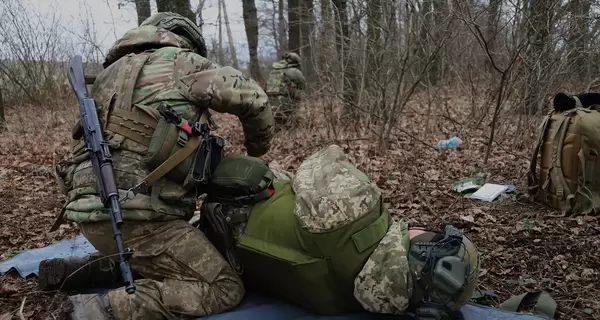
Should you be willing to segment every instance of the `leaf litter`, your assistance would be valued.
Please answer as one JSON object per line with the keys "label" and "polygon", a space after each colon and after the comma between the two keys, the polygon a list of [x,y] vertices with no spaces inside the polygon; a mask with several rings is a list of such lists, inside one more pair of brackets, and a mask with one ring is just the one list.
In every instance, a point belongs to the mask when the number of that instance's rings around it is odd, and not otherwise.
{"label": "leaf litter", "polygon": [[[512,295],[535,290],[547,290],[558,303],[561,319],[600,319],[600,250],[600,232],[589,226],[598,224],[597,217],[573,218],[548,218],[553,212],[537,205],[519,202],[514,198],[488,203],[465,198],[452,189],[452,184],[460,178],[477,175],[492,183],[512,183],[520,190],[525,190],[524,182],[535,134],[535,126],[526,134],[520,133],[519,142],[513,145],[513,139],[498,138],[487,166],[482,165],[489,129],[470,128],[459,148],[444,151],[442,155],[431,146],[455,133],[440,119],[434,129],[426,129],[424,116],[418,113],[417,104],[410,103],[398,124],[402,131],[393,131],[386,151],[377,150],[377,138],[368,130],[356,129],[338,130],[335,136],[330,129],[334,120],[323,117],[321,104],[317,101],[303,104],[299,124],[290,129],[276,128],[277,133],[270,152],[263,157],[272,167],[292,171],[311,153],[333,142],[344,148],[350,160],[367,173],[382,189],[387,206],[394,217],[407,219],[411,225],[441,228],[446,224],[453,224],[463,230],[475,243],[480,251],[481,269],[479,289],[497,293],[492,299],[495,306]],[[71,126],[75,123],[77,114],[71,103],[68,107],[49,109],[37,106],[16,106],[7,110],[7,129],[0,134],[0,252],[0,260],[8,259],[16,253],[78,236],[76,225],[68,224],[53,233],[48,231],[66,199],[58,192],[52,171],[55,162],[69,151]],[[0,277],[0,319],[10,313],[16,317],[24,297],[37,303],[26,303],[24,313],[28,319],[64,319],[68,308],[63,293],[37,291],[37,278],[21,279],[11,274]],[[237,119],[231,115],[214,114],[219,127],[216,133],[227,139],[227,154],[244,154],[242,127]],[[453,119],[468,119],[466,110],[451,110]],[[29,131],[31,127],[44,128],[44,132]]]}

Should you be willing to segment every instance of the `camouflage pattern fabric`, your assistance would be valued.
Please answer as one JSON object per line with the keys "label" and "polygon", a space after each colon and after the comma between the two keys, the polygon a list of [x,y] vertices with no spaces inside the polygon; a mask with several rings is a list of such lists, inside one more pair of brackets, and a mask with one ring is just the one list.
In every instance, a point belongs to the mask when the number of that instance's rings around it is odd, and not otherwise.
{"label": "camouflage pattern fabric", "polygon": [[[135,280],[136,294],[128,295],[123,288],[109,291],[108,295],[113,315],[116,319],[174,319],[184,317],[196,317],[224,312],[236,306],[241,300],[245,293],[242,281],[199,229],[193,227],[183,220],[176,220],[167,222],[149,222],[125,223],[122,228],[125,246],[133,248],[135,252],[131,260],[132,268],[146,279]],[[106,256],[113,255],[117,252],[113,236],[112,227],[110,222],[80,223],[81,231],[100,253]]]}
{"label": "camouflage pattern fabric", "polygon": [[343,150],[338,145],[332,145],[309,156],[299,167],[293,181],[293,189],[295,193],[294,213],[303,229],[314,233],[325,232],[350,223],[369,213],[378,205],[381,198],[381,190],[362,172],[348,162]]}
{"label": "camouflage pattern fabric", "polygon": [[408,254],[410,243],[408,232],[408,225],[403,221],[393,223],[384,237],[371,255],[354,281],[354,296],[364,309],[370,312],[388,314],[403,314],[408,307],[413,293],[413,283],[408,261]]}
{"label": "camouflage pattern fabric", "polygon": [[296,64],[291,64],[285,60],[281,60],[273,63],[271,71],[267,82],[266,91],[268,95],[279,95],[288,96],[295,100],[301,99],[298,91],[305,90],[307,85],[306,80],[302,72],[298,69]]}
{"label": "camouflage pattern fabric", "polygon": [[[269,150],[273,132],[273,117],[266,94],[256,82],[231,67],[222,67],[191,51],[191,46],[186,39],[166,30],[149,25],[130,30],[112,46],[105,60],[106,69],[98,75],[91,92],[97,104],[100,120],[106,122],[113,108],[123,108],[127,111],[158,118],[156,108],[165,101],[186,120],[199,121],[202,113],[208,108],[220,112],[236,115],[242,123],[247,151],[250,156],[261,156]],[[74,143],[72,159],[57,166],[56,170],[62,190],[68,193],[69,202],[66,206],[64,218],[74,222],[105,221],[111,220],[95,191],[95,180],[90,162],[85,155],[83,141]],[[163,176],[151,187],[141,191],[135,198],[123,204],[123,220],[160,221],[191,218],[195,208],[196,190],[186,190],[178,183]],[[114,158],[115,176],[121,197],[125,197],[125,191],[147,176],[150,172],[143,162],[147,148],[135,141],[118,134],[108,134],[107,138]],[[132,66],[142,64],[139,76],[133,80],[131,73]],[[127,86],[133,86],[133,97],[123,96]]]}

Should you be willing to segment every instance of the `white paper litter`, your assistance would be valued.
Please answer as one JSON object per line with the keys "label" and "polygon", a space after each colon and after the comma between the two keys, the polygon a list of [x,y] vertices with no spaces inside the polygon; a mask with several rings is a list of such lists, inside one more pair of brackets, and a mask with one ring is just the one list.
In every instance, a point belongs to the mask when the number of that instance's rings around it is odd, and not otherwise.
{"label": "white paper litter", "polygon": [[470,198],[477,199],[482,201],[491,202],[495,200],[499,196],[508,189],[508,186],[495,184],[486,183],[478,190],[470,196]]}

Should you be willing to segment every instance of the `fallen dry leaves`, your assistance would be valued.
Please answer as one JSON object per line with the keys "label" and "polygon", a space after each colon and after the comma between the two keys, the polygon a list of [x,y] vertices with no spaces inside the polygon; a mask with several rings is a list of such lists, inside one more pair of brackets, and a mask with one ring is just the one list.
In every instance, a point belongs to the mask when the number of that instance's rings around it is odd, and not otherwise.
{"label": "fallen dry leaves", "polygon": [[[480,250],[482,266],[479,289],[495,290],[499,297],[495,305],[510,296],[532,290],[546,290],[557,300],[561,319],[600,319],[600,261],[597,249],[600,245],[600,232],[587,226],[598,223],[597,218],[550,218],[548,209],[528,203],[518,202],[514,196],[490,204],[461,197],[451,190],[453,181],[478,174],[493,183],[511,183],[524,190],[524,181],[534,137],[535,121],[526,126],[527,130],[510,125],[500,126],[488,165],[482,164],[489,132],[487,119],[477,129],[464,100],[450,99],[451,110],[439,110],[424,116],[424,107],[417,98],[409,104],[397,126],[403,130],[393,132],[387,151],[377,151],[377,140],[370,131],[336,123],[340,118],[327,114],[321,102],[304,103],[299,125],[289,130],[278,129],[271,151],[264,157],[272,166],[291,171],[307,156],[316,150],[331,143],[336,143],[344,148],[353,162],[372,177],[382,189],[390,211],[396,217],[407,219],[412,225],[442,227],[449,222],[462,229],[474,240]],[[78,114],[75,107],[50,110],[36,106],[20,106],[9,109],[7,130],[0,135],[0,255],[5,259],[25,249],[40,247],[77,234],[75,226],[66,226],[53,233],[47,232],[65,199],[56,190],[52,170],[54,160],[68,151],[70,127]],[[59,318],[63,315],[64,297],[36,292],[36,279],[18,279],[10,275],[0,278],[0,310],[17,313],[24,296],[37,303],[27,303],[24,312],[30,318]],[[244,153],[242,131],[238,120],[232,116],[216,114],[215,118],[220,127],[216,132],[227,139],[227,154]],[[436,141],[458,135],[465,142],[458,148],[441,153],[434,149]]]}

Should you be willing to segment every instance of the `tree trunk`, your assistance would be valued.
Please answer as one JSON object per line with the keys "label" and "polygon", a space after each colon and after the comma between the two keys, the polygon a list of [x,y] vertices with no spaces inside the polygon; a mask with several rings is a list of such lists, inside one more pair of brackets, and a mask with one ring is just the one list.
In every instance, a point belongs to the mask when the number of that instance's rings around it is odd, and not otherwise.
{"label": "tree trunk", "polygon": [[202,11],[203,11],[206,0],[199,0],[198,2],[198,6],[196,10],[196,14],[198,21],[200,21],[203,25],[203,18]]}
{"label": "tree trunk", "polygon": [[300,54],[300,32],[300,0],[288,0],[288,50]]}
{"label": "tree trunk", "polygon": [[310,42],[311,38],[310,37],[313,29],[315,18],[314,20],[313,0],[301,0],[300,7],[300,35],[302,59],[302,66],[303,72],[308,82],[311,83],[314,81],[314,68],[312,58],[312,50]]}
{"label": "tree trunk", "polygon": [[138,26],[151,15],[151,13],[150,0],[135,0],[135,5],[137,14]]}
{"label": "tree trunk", "polygon": [[5,123],[4,104],[4,102],[2,94],[2,90],[0,88],[0,132],[3,128],[4,130]]}
{"label": "tree trunk", "polygon": [[286,25],[284,13],[284,0],[278,0],[278,18],[279,40],[279,48],[278,55],[280,58],[282,54],[287,50],[286,31]]}
{"label": "tree trunk", "polygon": [[249,64],[250,73],[254,80],[262,84],[264,82],[261,75],[257,52],[259,31],[258,26],[257,12],[255,2],[254,0],[242,0],[243,8],[243,16],[246,34],[248,42],[249,56],[250,63]]}
{"label": "tree trunk", "polygon": [[551,0],[531,0],[530,4],[529,19],[527,34],[529,41],[529,46],[525,56],[530,66],[528,84],[526,88],[525,101],[525,107],[531,113],[536,114],[542,112],[544,98],[542,90],[547,80],[543,75],[547,70],[551,62],[548,52],[550,39],[550,27],[554,16]]}
{"label": "tree trunk", "polygon": [[234,44],[233,39],[231,28],[230,26],[227,12],[225,2],[224,0],[220,0],[223,12],[223,16],[225,23],[226,28],[228,37],[228,43],[230,54],[232,65],[235,69],[239,69],[239,62],[238,64],[236,49]]}
{"label": "tree trunk", "polygon": [[[502,0],[490,0],[488,7],[488,17],[487,36],[485,40],[488,42],[489,51],[493,54],[495,53],[497,46],[498,23],[499,15],[499,11],[501,6]],[[487,71],[491,74],[495,75],[496,71],[493,67],[491,61],[486,60]]]}
{"label": "tree trunk", "polygon": [[588,81],[589,79],[587,58],[587,54],[586,54],[590,36],[589,35],[589,26],[588,21],[590,12],[591,4],[590,0],[571,0],[570,5],[569,3],[571,16],[569,29],[570,33],[569,38],[567,42],[571,51],[570,56],[571,71],[576,80],[580,82]]}
{"label": "tree trunk", "polygon": [[157,8],[157,12],[172,12],[177,13],[191,20],[192,22],[197,23],[195,15],[191,8],[190,0],[156,0]]}
{"label": "tree trunk", "polygon": [[218,15],[217,19],[218,29],[218,62],[220,65],[224,65],[224,56],[223,43],[222,22],[222,5],[221,7],[222,0],[218,0]]}
{"label": "tree trunk", "polygon": [[347,0],[332,0],[335,7],[335,14],[337,22],[335,22],[337,33],[337,39],[336,43],[340,59],[344,59],[343,58],[348,50],[349,36],[349,31],[347,9]]}
{"label": "tree trunk", "polygon": [[366,48],[367,52],[367,58],[366,63],[376,67],[372,69],[377,69],[377,63],[376,58],[381,52],[380,44],[381,30],[381,20],[382,16],[381,11],[381,0],[369,0],[367,3],[367,44]]}

